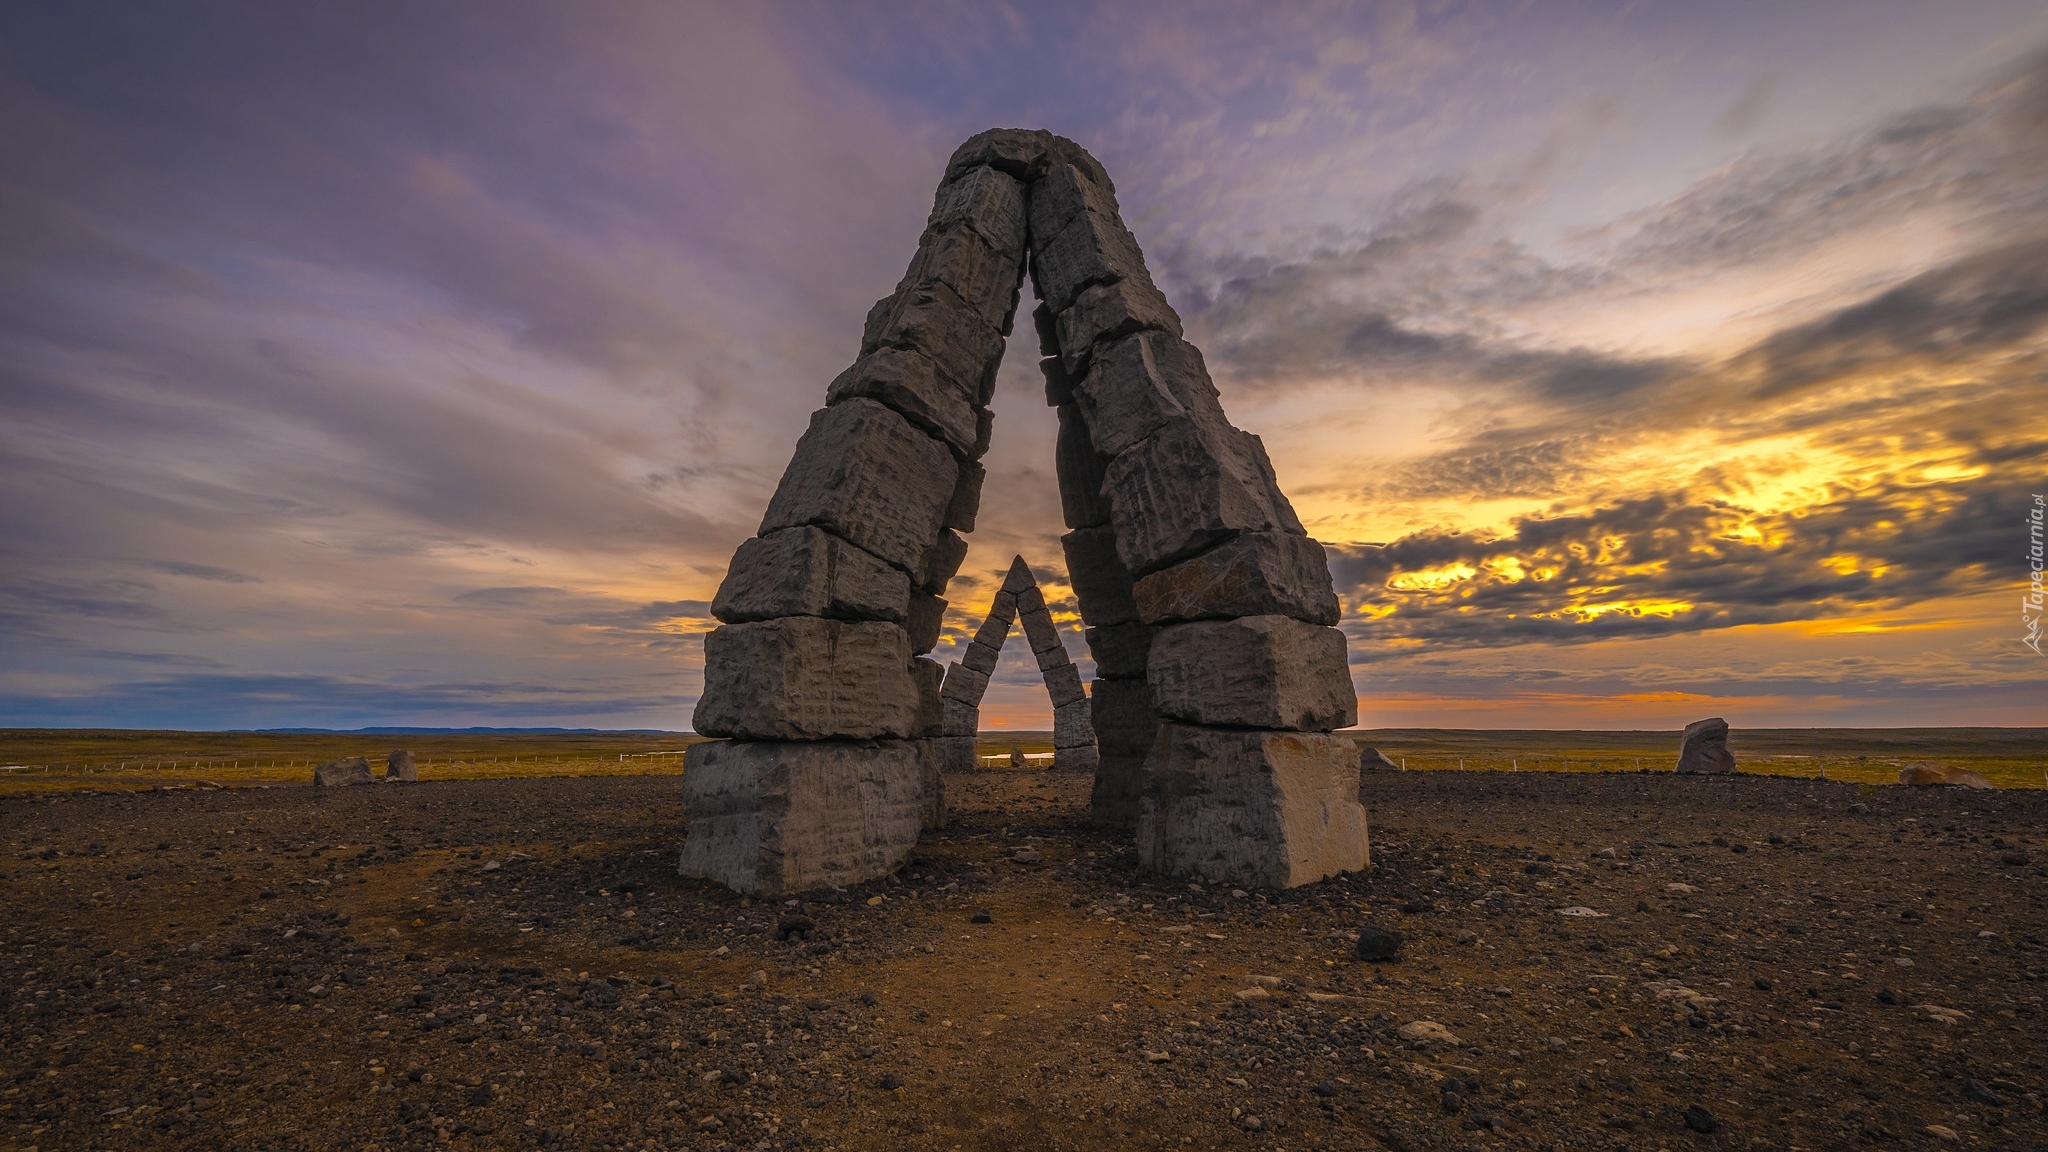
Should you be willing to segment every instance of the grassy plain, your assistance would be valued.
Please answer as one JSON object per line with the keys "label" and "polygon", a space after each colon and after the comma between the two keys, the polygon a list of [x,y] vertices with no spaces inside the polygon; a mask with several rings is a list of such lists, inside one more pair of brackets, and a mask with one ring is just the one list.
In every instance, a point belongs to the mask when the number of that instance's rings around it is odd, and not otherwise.
{"label": "grassy plain", "polygon": [[[701,738],[684,733],[441,733],[417,735],[342,733],[204,732],[96,729],[0,729],[0,792],[306,783],[320,761],[361,754],[378,766],[393,748],[410,748],[419,760],[422,779],[679,774],[683,750]],[[1816,729],[1735,729],[1729,743],[1744,773],[1819,778],[1862,784],[1895,784],[1901,767],[1924,760],[1973,769],[2004,789],[2048,787],[2048,728]],[[1675,764],[1678,735],[1661,731],[1471,730],[1386,728],[1353,730],[1350,734],[1412,770],[1561,771],[1586,772],[1668,770]],[[990,730],[981,733],[978,750],[983,757],[1052,752],[1051,732]]]}

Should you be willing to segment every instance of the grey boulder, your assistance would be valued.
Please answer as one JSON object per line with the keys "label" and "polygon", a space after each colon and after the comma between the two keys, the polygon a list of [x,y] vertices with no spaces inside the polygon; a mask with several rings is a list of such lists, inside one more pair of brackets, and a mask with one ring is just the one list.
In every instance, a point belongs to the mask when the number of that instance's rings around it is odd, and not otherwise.
{"label": "grey boulder", "polygon": [[1737,772],[1735,760],[1727,747],[1729,725],[1723,718],[1710,718],[1691,723],[1684,729],[1676,772],[1683,774],[1727,774]]}
{"label": "grey boulder", "polygon": [[365,757],[357,756],[323,762],[315,768],[313,781],[316,786],[333,787],[371,784],[375,782],[370,764]]}

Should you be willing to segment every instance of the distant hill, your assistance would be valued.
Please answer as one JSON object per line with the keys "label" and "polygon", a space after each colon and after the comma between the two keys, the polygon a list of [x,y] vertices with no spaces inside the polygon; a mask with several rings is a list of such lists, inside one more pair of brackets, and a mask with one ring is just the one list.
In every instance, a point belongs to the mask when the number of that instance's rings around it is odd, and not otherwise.
{"label": "distant hill", "polygon": [[654,729],[636,729],[614,730],[587,728],[536,727],[487,727],[479,726],[460,728],[436,727],[373,726],[349,730],[309,727],[296,727],[253,729],[237,729],[228,731],[258,734],[316,735],[605,735],[689,735],[689,733]]}

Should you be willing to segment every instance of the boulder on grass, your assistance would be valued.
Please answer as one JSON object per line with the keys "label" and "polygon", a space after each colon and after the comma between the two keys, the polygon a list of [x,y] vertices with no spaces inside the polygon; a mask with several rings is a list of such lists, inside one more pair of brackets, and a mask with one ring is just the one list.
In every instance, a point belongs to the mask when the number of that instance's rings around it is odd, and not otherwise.
{"label": "boulder on grass", "polygon": [[384,779],[388,782],[418,782],[419,776],[417,761],[415,756],[410,750],[394,750],[388,756]]}
{"label": "boulder on grass", "polygon": [[317,766],[314,773],[314,785],[328,787],[370,784],[374,782],[371,766],[365,757],[357,756],[324,762]]}
{"label": "boulder on grass", "polygon": [[1735,760],[1727,747],[1729,725],[1723,718],[1710,718],[1691,723],[1684,729],[1676,772],[1680,774],[1729,774],[1737,771]]}
{"label": "boulder on grass", "polygon": [[1996,789],[1995,785],[1979,773],[1968,769],[1928,762],[1910,764],[1900,771],[1899,784],[1910,786],[1957,786],[1978,789]]}
{"label": "boulder on grass", "polygon": [[1362,745],[1359,750],[1359,767],[1361,772],[1380,771],[1400,771],[1402,766],[1387,757],[1376,748]]}

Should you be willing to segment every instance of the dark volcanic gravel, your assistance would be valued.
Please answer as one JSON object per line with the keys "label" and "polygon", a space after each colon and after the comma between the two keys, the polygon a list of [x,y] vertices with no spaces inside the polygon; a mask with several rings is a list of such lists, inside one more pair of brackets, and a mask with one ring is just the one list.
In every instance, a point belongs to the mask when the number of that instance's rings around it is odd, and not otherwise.
{"label": "dark volcanic gravel", "polygon": [[[1131,849],[1085,824],[1083,777],[994,772],[948,779],[956,816],[896,878],[791,904],[751,902],[673,874],[681,810],[676,777],[474,781],[335,790],[288,788],[7,798],[0,802],[1,1149],[774,1148],[1632,1148],[2044,1147],[2046,793],[1876,790],[1791,779],[1451,773],[1378,774],[1366,782],[1377,868],[1369,874],[1272,895],[1140,878]],[[1356,939],[1370,925],[1402,935],[1397,961],[1361,962]]]}

